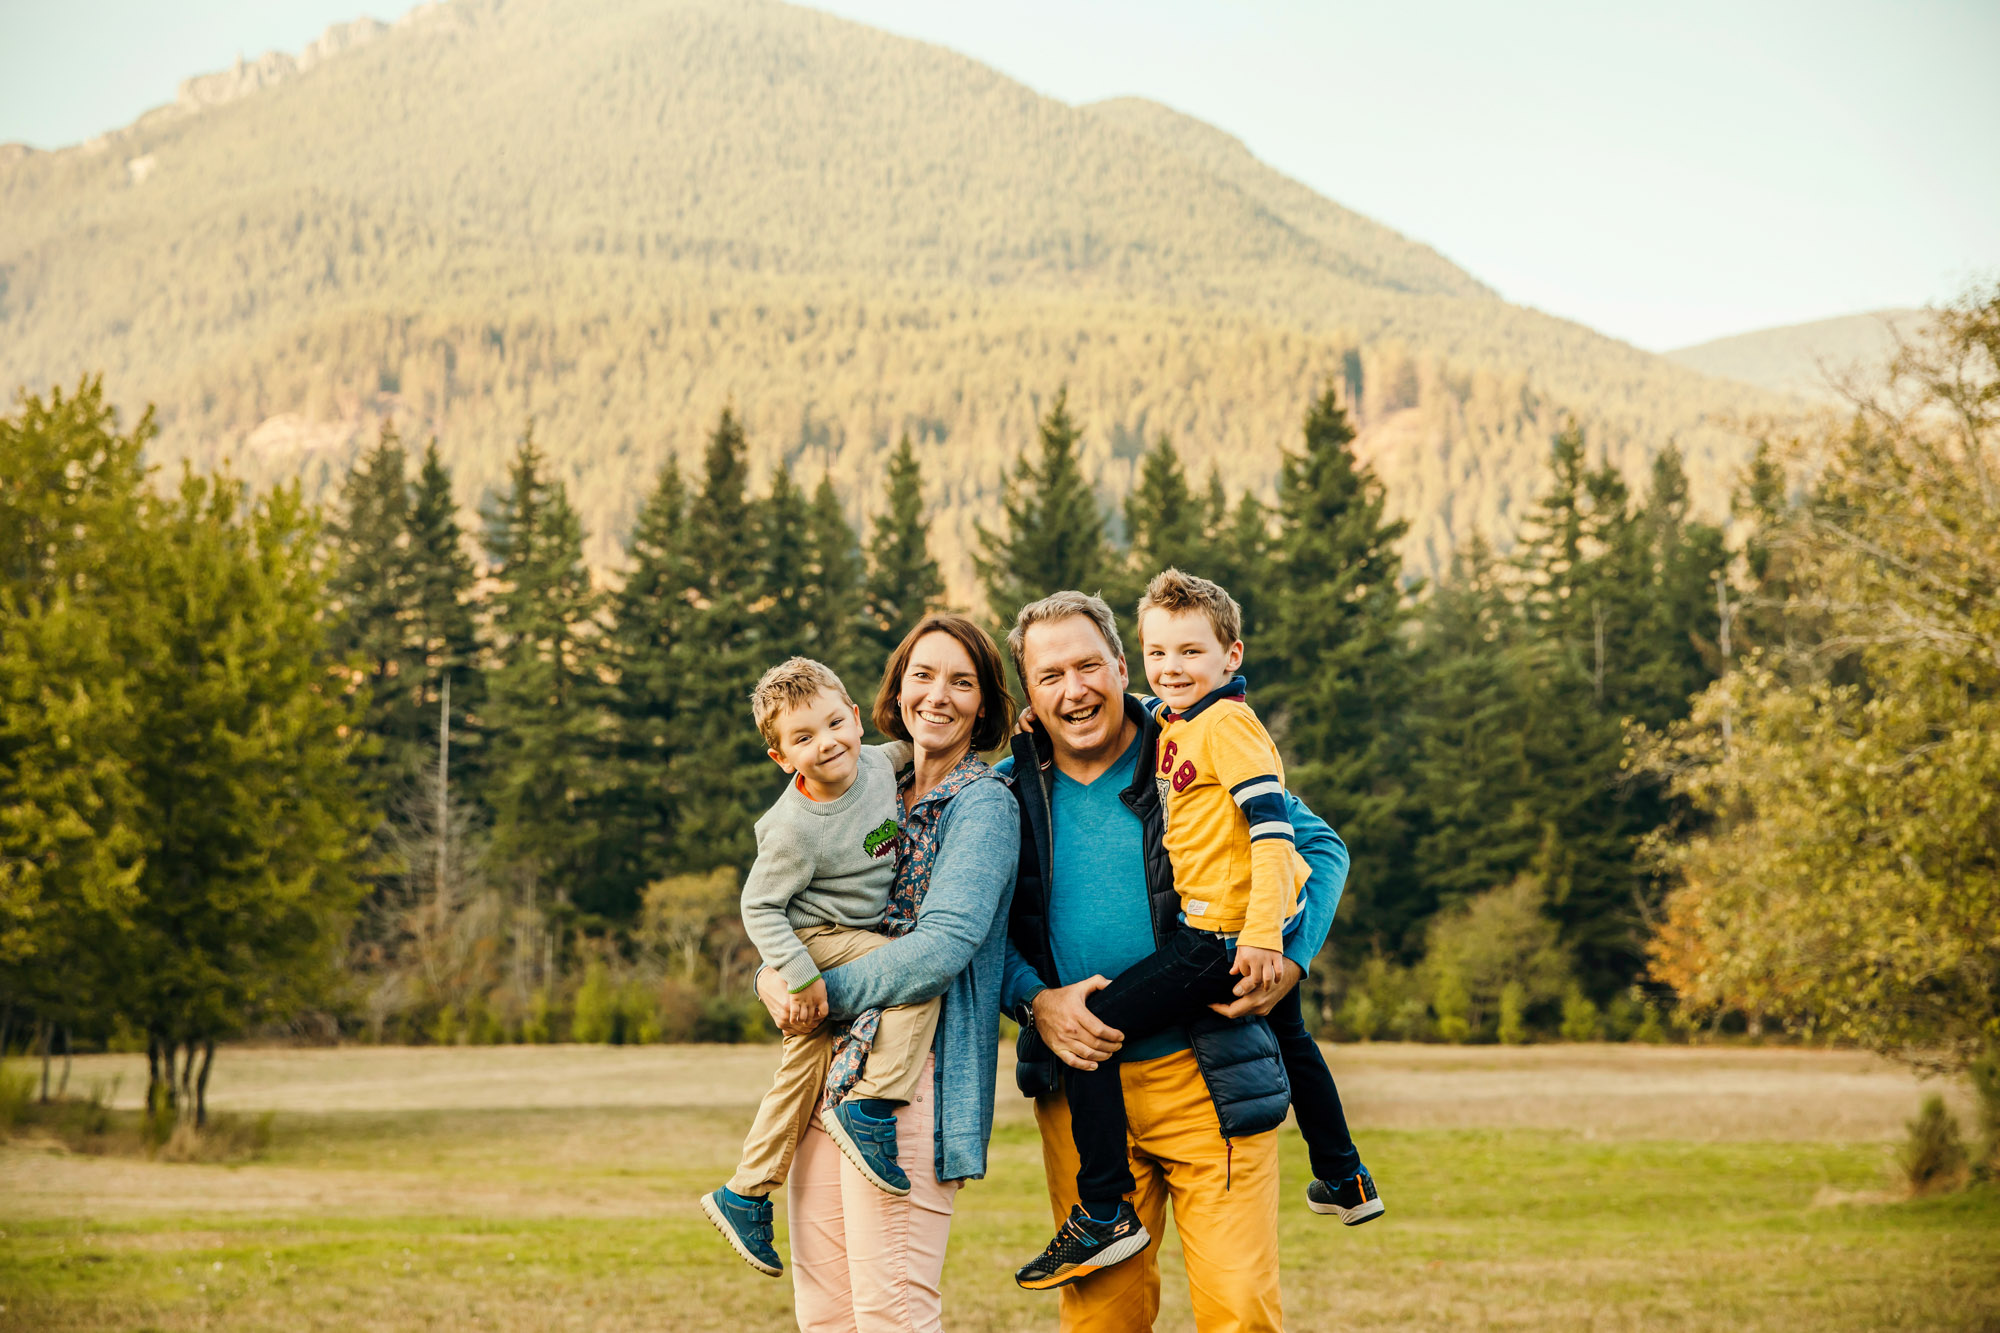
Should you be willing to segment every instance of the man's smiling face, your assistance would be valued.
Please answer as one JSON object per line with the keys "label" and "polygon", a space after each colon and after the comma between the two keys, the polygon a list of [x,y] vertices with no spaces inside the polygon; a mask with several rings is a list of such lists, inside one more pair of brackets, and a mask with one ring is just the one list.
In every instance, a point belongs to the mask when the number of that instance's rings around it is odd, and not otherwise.
{"label": "man's smiling face", "polygon": [[1032,711],[1059,751],[1092,758],[1116,743],[1124,724],[1123,697],[1129,681],[1125,662],[1114,653],[1094,623],[1082,614],[1029,625],[1022,639],[1022,664]]}

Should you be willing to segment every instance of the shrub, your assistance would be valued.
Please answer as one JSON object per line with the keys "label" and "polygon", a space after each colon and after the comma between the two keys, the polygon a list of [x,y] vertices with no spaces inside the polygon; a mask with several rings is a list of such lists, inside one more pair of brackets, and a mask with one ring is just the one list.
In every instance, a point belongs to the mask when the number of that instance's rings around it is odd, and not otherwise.
{"label": "shrub", "polygon": [[1499,1001],[1498,1038],[1503,1045],[1522,1045],[1529,1039],[1524,1017],[1527,990],[1518,982],[1509,982],[1502,989]]}
{"label": "shrub", "polygon": [[1367,992],[1357,989],[1349,994],[1337,1017],[1338,1024],[1356,1039],[1364,1042],[1371,1041],[1383,1025],[1383,1017]]}
{"label": "shrub", "polygon": [[1467,1017],[1469,1002],[1463,982],[1456,968],[1447,965],[1438,970],[1431,1006],[1437,1017],[1437,1030],[1440,1037],[1447,1042],[1462,1043],[1469,1037],[1471,1029]]}
{"label": "shrub", "polygon": [[1601,1031],[1598,1007],[1582,993],[1580,988],[1572,983],[1563,1001],[1561,1034],[1566,1041],[1587,1042],[1600,1039]]}
{"label": "shrub", "polygon": [[601,961],[593,961],[588,966],[573,1006],[571,1040],[582,1043],[609,1043],[617,1032],[618,999],[610,982],[607,969]]}
{"label": "shrub", "polygon": [[1983,1178],[2000,1180],[2000,1046],[1989,1046],[1983,1055],[1973,1061],[1968,1071],[1977,1099],[1978,1126],[1980,1141],[1975,1169]]}
{"label": "shrub", "polygon": [[660,1041],[663,1027],[656,993],[639,978],[633,977],[621,988],[618,998],[618,1027],[617,1040],[627,1044],[650,1044]]}
{"label": "shrub", "polygon": [[1642,1020],[1631,1036],[1632,1041],[1650,1044],[1662,1044],[1668,1039],[1668,1034],[1661,1020],[1657,1007],[1650,1003],[1643,1005]]}
{"label": "shrub", "polygon": [[[1431,977],[1434,993],[1446,973],[1456,973],[1458,985],[1468,1001],[1460,1013],[1470,1029],[1484,1029],[1493,1021],[1504,989],[1511,983],[1523,988],[1522,1009],[1557,1000],[1572,972],[1570,955],[1560,942],[1558,924],[1546,914],[1547,893],[1541,878],[1525,875],[1439,913],[1427,927],[1424,969]],[[1440,1032],[1445,1020],[1440,1012]]]}
{"label": "shrub", "polygon": [[18,1073],[11,1072],[4,1063],[0,1063],[0,1133],[8,1131],[25,1119],[34,1094],[35,1079],[31,1070]]}
{"label": "shrub", "polygon": [[1388,1023],[1390,1034],[1403,1041],[1419,1041],[1429,1036],[1431,1029],[1429,1009],[1422,998],[1413,995],[1401,1001]]}
{"label": "shrub", "polygon": [[555,1039],[557,1013],[549,988],[545,985],[536,990],[531,997],[528,1015],[522,1026],[522,1037],[525,1042],[533,1044],[546,1044]]}
{"label": "shrub", "polygon": [[1917,1196],[1948,1192],[1964,1184],[1968,1162],[1957,1121],[1948,1111],[1941,1096],[1933,1095],[1926,1099],[1917,1118],[1907,1123],[1908,1136],[1899,1155],[1899,1163],[1912,1194]]}

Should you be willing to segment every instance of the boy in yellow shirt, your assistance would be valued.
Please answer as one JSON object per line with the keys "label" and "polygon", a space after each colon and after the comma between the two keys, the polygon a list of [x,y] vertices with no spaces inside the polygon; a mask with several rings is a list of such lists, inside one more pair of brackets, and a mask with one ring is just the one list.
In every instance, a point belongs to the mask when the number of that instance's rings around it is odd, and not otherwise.
{"label": "boy in yellow shirt", "polygon": [[[1170,569],[1153,578],[1137,610],[1147,680],[1163,704],[1155,776],[1165,817],[1165,842],[1182,908],[1180,928],[1155,951],[1087,998],[1092,1013],[1131,1041],[1209,1016],[1209,1005],[1233,1002],[1239,977],[1265,988],[1282,979],[1283,938],[1297,919],[1308,866],[1297,851],[1286,805],[1283,767],[1274,743],[1244,699],[1240,607],[1220,585]],[[1065,1070],[1072,1131],[1080,1162],[1077,1180],[1080,1201],[1044,1253],[1017,1273],[1019,1285],[1034,1289],[1058,1287],[1139,1254],[1151,1240],[1125,1196],[1135,1188],[1126,1155],[1127,1128],[1119,1067],[1106,1061],[1095,1070]],[[1293,1092],[1293,1106],[1317,1176],[1308,1188],[1308,1207],[1354,1225],[1382,1214],[1382,1202],[1353,1145],[1329,1070],[1305,1029],[1296,987],[1268,1015]]]}

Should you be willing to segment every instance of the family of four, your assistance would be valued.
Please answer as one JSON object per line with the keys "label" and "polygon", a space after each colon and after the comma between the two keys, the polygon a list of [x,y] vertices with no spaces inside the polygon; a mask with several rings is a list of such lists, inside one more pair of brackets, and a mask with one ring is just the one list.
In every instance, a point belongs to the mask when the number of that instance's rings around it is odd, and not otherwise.
{"label": "family of four", "polygon": [[757,989],[785,1038],[775,1083],[760,1105],[735,1175],[700,1205],[737,1254],[762,1273],[780,1275],[770,1195],[788,1184],[796,1314],[804,1331],[940,1330],[942,1273],[956,1189],[984,1175],[994,1105],[999,1013],[1019,1020],[1017,1084],[1035,1100],[1056,1236],[1016,1273],[1023,1288],[1057,1288],[1063,1330],[1150,1330],[1160,1302],[1156,1239],[1170,1199],[1183,1247],[1196,1326],[1204,1332],[1280,1329],[1277,1128],[1292,1107],[1310,1152],[1306,1207],[1356,1225],[1384,1209],[1351,1139],[1333,1080],[1303,1021],[1297,985],[1328,934],[1348,868],[1342,840],[1287,790],[1277,749],[1244,697],[1240,608],[1218,584],[1168,569],[1150,583],[1136,615],[1151,698],[1132,697],[1116,619],[1102,598],[1067,590],[1021,608],[1007,642],[1030,707],[999,766],[979,758],[1006,742],[1016,720],[999,648],[972,620],[944,613],[924,618],[886,663],[870,720],[891,744],[863,746],[861,712],[832,670],[802,658],[772,668],[755,689],[751,711],[771,756],[793,779],[757,827],[758,856],[742,892],[743,923],[763,958]]}

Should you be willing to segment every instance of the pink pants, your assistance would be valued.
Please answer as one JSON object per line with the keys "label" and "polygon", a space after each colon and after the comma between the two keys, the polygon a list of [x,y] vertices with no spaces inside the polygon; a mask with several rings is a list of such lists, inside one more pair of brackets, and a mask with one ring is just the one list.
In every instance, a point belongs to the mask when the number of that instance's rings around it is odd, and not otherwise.
{"label": "pink pants", "polygon": [[915,1098],[898,1112],[898,1161],[911,1180],[911,1195],[900,1198],[876,1190],[846,1159],[815,1118],[799,1144],[787,1187],[791,1262],[798,1325],[802,1333],[942,1333],[940,1282],[958,1181],[941,1183],[935,1178],[934,1107],[934,1060],[928,1057]]}

